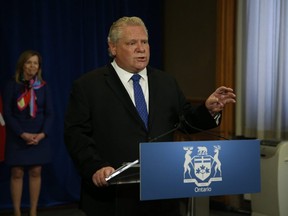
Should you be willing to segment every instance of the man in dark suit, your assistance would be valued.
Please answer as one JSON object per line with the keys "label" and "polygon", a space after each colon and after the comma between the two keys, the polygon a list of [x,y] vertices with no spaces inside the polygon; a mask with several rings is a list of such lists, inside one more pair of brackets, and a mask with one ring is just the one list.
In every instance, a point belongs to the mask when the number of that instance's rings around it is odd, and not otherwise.
{"label": "man in dark suit", "polygon": [[[82,186],[80,206],[88,216],[102,215],[117,215],[121,216],[138,215],[171,215],[175,216],[180,215],[179,200],[147,201],[143,202],[139,201],[139,184],[121,185],[108,185],[105,179],[118,167],[124,162],[137,160],[139,156],[139,143],[148,141],[174,128],[179,121],[180,115],[190,126],[183,129],[192,132],[191,125],[204,130],[217,127],[222,110],[225,104],[235,102],[235,96],[231,88],[223,87],[218,88],[202,105],[194,109],[187,101],[174,79],[168,74],[148,66],[150,54],[147,29],[141,19],[137,17],[123,17],[115,22],[111,27],[108,37],[109,52],[113,59],[111,64],[86,74],[74,82],[65,119],[65,143],[74,162],[82,177]],[[140,84],[146,103],[144,112],[148,113],[148,121],[146,122],[145,117],[141,118],[137,110],[137,96],[134,96],[134,82],[131,77],[135,74],[140,74]],[[161,138],[156,141],[173,141],[172,133]]]}

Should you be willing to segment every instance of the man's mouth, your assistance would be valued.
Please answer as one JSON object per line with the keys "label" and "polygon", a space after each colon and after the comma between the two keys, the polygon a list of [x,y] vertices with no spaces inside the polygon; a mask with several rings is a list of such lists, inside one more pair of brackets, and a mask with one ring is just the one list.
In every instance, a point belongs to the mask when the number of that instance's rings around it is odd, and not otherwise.
{"label": "man's mouth", "polygon": [[147,58],[145,57],[137,57],[136,59],[139,61],[146,61]]}

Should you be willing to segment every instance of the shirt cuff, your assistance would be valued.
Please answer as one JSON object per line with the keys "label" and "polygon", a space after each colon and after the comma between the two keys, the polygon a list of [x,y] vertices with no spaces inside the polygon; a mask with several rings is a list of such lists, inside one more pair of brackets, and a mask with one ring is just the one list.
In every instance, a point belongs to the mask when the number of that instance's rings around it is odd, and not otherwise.
{"label": "shirt cuff", "polygon": [[217,125],[219,125],[221,116],[221,113],[217,113],[214,117],[214,119]]}

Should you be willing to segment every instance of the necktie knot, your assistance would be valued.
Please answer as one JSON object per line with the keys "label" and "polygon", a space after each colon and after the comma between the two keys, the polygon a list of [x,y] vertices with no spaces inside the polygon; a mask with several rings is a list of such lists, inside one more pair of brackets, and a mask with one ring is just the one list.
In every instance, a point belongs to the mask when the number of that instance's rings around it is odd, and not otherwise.
{"label": "necktie knot", "polygon": [[133,82],[137,81],[135,82],[139,82],[139,81],[141,77],[139,74],[134,74],[131,78],[133,81]]}

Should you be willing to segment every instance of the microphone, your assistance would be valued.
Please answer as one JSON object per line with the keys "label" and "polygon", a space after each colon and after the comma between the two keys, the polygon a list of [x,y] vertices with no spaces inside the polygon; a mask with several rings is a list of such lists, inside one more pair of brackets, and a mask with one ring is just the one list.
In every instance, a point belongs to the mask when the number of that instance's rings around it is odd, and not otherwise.
{"label": "microphone", "polygon": [[192,129],[199,132],[202,132],[208,135],[216,137],[222,139],[227,140],[231,140],[227,138],[222,136],[208,131],[203,129],[201,129],[191,125],[185,118],[182,114],[181,116],[180,114],[179,121],[176,125],[175,123],[175,127],[168,131],[160,135],[149,140],[147,141],[150,142],[154,142],[161,138],[174,132],[179,129],[179,130],[183,130],[188,136],[190,134],[186,131],[185,126],[186,125]]}
{"label": "microphone", "polygon": [[[202,132],[208,135],[212,136],[226,140],[231,140],[227,138],[217,134],[210,132],[206,130],[201,129],[191,125],[185,118],[183,115],[180,115],[180,123],[178,124],[182,125],[181,123],[183,122],[189,127],[194,130],[199,131],[197,132]],[[182,129],[186,132],[184,133],[187,133],[185,129],[185,128]],[[186,126],[182,126],[184,127]]]}
{"label": "microphone", "polygon": [[161,138],[169,134],[174,132],[179,129],[180,129],[181,125],[182,125],[181,122],[181,121],[175,125],[174,128],[173,128],[170,130],[162,134],[160,134],[160,135],[149,140],[148,142],[152,142],[156,141]]}

